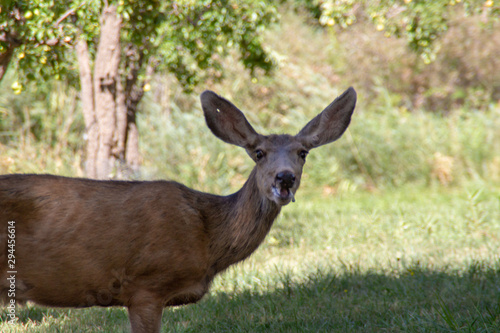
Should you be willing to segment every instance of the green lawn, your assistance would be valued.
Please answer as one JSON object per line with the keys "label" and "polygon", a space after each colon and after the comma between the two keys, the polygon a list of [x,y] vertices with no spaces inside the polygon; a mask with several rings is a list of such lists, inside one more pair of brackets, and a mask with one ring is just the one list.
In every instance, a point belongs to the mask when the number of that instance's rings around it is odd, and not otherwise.
{"label": "green lawn", "polygon": [[[297,202],[285,208],[262,247],[247,261],[231,269],[215,280],[212,291],[199,304],[165,310],[163,318],[163,332],[321,332],[332,331],[347,332],[496,332],[500,330],[500,190],[490,185],[475,184],[453,189],[408,187],[381,192],[360,192],[324,196],[321,190],[305,189],[297,195]],[[55,310],[30,305],[16,310],[21,322],[15,327],[0,323],[0,332],[120,332],[129,330],[126,311],[119,308],[105,308]]]}

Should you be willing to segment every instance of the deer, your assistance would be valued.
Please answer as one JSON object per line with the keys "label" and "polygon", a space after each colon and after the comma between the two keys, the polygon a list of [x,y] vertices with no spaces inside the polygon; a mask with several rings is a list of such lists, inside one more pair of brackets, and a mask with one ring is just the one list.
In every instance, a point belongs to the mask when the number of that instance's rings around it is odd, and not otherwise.
{"label": "deer", "polygon": [[[208,89],[201,94],[201,104],[207,126],[216,137],[227,143],[244,148],[256,165],[240,190],[226,197],[198,191],[173,181],[158,180],[154,181],[99,180],[38,174],[13,174],[0,176],[0,300],[8,304],[14,290],[16,305],[30,301],[47,307],[62,307],[121,306],[127,308],[132,333],[160,332],[163,308],[197,302],[206,294],[215,276],[235,264],[249,257],[265,239],[281,209],[295,199],[307,154],[312,149],[332,142],[340,138],[350,124],[357,97],[355,90],[350,87],[303,127],[297,135],[281,134],[262,135],[256,132],[239,109],[229,101]],[[12,252],[11,239],[15,239],[15,254],[9,256]]]}

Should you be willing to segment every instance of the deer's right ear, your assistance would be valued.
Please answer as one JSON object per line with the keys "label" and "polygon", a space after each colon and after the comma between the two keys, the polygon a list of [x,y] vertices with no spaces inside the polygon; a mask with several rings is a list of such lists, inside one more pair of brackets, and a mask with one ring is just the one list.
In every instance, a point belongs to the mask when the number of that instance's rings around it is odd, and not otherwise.
{"label": "deer's right ear", "polygon": [[317,116],[310,121],[297,135],[296,137],[300,139],[306,147],[310,149],[335,141],[342,135],[349,125],[356,103],[357,97],[355,90],[351,87],[338,97]]}
{"label": "deer's right ear", "polygon": [[230,102],[212,91],[206,90],[201,95],[201,103],[207,125],[213,133],[217,137],[225,142],[245,148],[250,149],[256,145],[260,136],[249,123],[242,112]]}

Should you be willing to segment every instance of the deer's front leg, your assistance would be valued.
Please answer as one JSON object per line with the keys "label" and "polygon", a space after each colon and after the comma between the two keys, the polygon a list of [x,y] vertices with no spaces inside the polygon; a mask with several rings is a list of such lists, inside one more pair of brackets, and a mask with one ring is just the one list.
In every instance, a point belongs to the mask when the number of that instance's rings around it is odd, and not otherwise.
{"label": "deer's front leg", "polygon": [[131,325],[131,329],[132,333],[159,333],[161,328],[161,321],[163,306],[159,299],[158,299],[148,292],[137,292],[132,298],[129,306],[128,307],[129,318]]}

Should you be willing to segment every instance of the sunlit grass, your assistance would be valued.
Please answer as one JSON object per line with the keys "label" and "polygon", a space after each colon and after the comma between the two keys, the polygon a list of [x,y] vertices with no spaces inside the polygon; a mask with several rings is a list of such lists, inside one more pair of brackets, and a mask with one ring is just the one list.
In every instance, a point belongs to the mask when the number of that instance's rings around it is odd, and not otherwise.
{"label": "sunlit grass", "polygon": [[[286,207],[261,248],[248,260],[230,269],[216,279],[210,292],[199,304],[166,310],[162,319],[165,332],[221,332],[358,331],[494,331],[500,328],[500,241],[500,189],[482,184],[471,184],[461,189],[406,188],[374,193],[366,192],[344,193],[333,196],[307,191],[297,196],[297,202]],[[128,329],[126,310],[98,308],[62,310],[46,309],[31,305],[27,308],[17,310],[22,324],[14,327],[0,323],[0,331],[25,332],[52,332],[56,330],[67,332],[121,332]]]}

